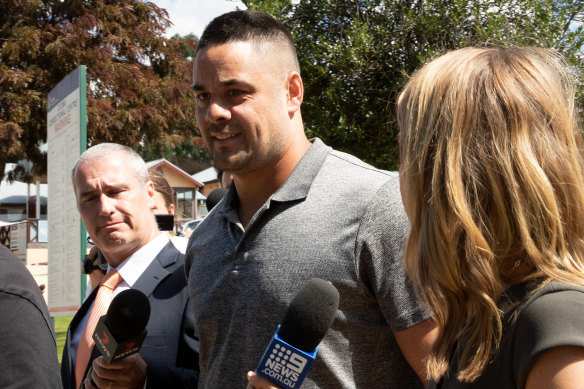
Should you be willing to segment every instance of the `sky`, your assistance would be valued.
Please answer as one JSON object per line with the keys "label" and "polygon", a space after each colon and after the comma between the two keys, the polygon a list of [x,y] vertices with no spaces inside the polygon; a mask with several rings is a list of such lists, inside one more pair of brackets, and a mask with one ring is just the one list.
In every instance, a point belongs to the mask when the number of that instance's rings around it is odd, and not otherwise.
{"label": "sky", "polygon": [[215,17],[227,12],[234,10],[238,7],[245,10],[245,6],[241,1],[227,0],[147,0],[157,5],[158,7],[166,9],[169,14],[169,18],[173,25],[167,29],[166,35],[170,37],[178,33],[181,37],[193,32],[199,38],[207,24]]}

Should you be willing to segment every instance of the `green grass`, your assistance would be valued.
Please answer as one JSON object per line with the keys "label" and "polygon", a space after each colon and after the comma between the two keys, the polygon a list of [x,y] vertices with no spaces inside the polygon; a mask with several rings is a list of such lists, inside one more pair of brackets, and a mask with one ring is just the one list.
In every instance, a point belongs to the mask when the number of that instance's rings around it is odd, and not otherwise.
{"label": "green grass", "polygon": [[67,329],[71,320],[72,320],[73,316],[59,316],[54,318],[54,322],[56,338],[59,363],[61,363],[61,361],[64,345],[65,345]]}

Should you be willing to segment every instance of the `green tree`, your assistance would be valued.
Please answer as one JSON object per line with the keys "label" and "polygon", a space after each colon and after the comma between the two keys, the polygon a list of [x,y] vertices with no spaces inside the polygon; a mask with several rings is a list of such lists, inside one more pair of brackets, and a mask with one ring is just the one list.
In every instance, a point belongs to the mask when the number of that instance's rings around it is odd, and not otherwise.
{"label": "green tree", "polygon": [[169,24],[167,12],[152,3],[135,0],[3,0],[0,4],[0,145],[0,180],[3,176],[5,163],[26,159],[35,164],[34,175],[43,175],[46,171],[46,156],[39,147],[46,141],[46,102],[48,92],[65,76],[79,65],[87,65],[88,84],[87,93],[88,141],[89,145],[107,141],[130,145],[139,151],[145,147],[169,147],[187,141],[195,142],[199,137],[194,117],[194,104],[191,91],[191,62],[184,57],[185,47],[194,49],[196,42],[166,38],[162,35]]}
{"label": "green tree", "polygon": [[[177,144],[164,144],[158,143],[146,145],[140,153],[144,160],[148,161],[161,158],[165,158],[190,174],[198,172],[211,166],[211,157],[203,142],[202,137],[194,139],[187,139]],[[186,61],[190,64],[196,53],[196,46],[198,39],[196,35],[192,33],[184,36],[174,35],[172,39],[179,49],[178,53],[180,58]],[[191,76],[189,72],[189,81]]]}
{"label": "green tree", "polygon": [[467,46],[498,46],[531,45],[555,48],[562,53],[572,62],[579,85],[580,107],[583,107],[584,78],[580,70],[584,64],[582,49],[584,42],[583,16],[584,4],[581,0],[430,0],[408,1],[384,0],[300,0],[297,4],[284,0],[243,0],[249,9],[259,10],[271,13],[291,29],[297,46],[305,88],[303,115],[308,135],[319,137],[332,146],[355,155],[378,167],[389,169],[397,169],[397,128],[395,110],[396,100],[408,77],[426,61],[446,51]]}

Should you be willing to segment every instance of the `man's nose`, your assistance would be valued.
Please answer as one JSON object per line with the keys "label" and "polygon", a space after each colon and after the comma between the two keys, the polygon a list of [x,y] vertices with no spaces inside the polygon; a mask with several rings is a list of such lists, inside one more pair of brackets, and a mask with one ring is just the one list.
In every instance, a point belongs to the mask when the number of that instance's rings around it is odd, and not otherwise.
{"label": "man's nose", "polygon": [[103,193],[100,197],[100,213],[104,215],[108,215],[113,213],[114,211],[115,213],[115,200],[111,198],[104,194]]}
{"label": "man's nose", "polygon": [[209,104],[206,114],[207,121],[211,122],[216,123],[229,120],[231,117],[231,112],[227,105],[218,99],[212,99]]}

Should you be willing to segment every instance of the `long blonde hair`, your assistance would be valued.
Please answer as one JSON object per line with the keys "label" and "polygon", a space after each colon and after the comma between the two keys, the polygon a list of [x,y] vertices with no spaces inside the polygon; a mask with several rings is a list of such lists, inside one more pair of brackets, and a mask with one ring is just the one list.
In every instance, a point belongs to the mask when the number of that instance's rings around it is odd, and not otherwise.
{"label": "long blonde hair", "polygon": [[400,173],[405,206],[412,226],[406,249],[407,271],[432,308],[440,333],[427,360],[427,374],[436,380],[448,371],[450,360],[457,346],[458,380],[476,381],[495,353],[501,339],[502,325],[498,302],[505,285],[540,277],[584,285],[584,183],[583,142],[574,105],[573,83],[561,56],[550,50],[537,48],[491,49],[466,48],[448,53],[427,64],[412,77],[398,100],[398,120],[400,128]]}

